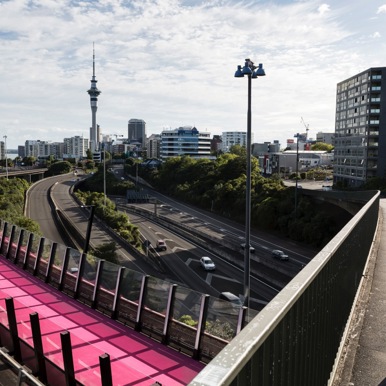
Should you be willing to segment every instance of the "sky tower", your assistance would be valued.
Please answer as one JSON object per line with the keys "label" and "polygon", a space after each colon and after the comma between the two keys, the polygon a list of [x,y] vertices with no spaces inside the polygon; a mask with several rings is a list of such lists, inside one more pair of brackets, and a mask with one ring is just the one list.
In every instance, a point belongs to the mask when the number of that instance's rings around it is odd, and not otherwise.
{"label": "sky tower", "polygon": [[99,149],[99,139],[97,135],[97,126],[96,119],[97,105],[98,97],[101,92],[97,87],[97,81],[95,75],[95,54],[94,43],[93,46],[93,75],[91,81],[91,88],[87,91],[90,96],[90,102],[92,114],[92,125],[90,128],[90,147],[93,152]]}

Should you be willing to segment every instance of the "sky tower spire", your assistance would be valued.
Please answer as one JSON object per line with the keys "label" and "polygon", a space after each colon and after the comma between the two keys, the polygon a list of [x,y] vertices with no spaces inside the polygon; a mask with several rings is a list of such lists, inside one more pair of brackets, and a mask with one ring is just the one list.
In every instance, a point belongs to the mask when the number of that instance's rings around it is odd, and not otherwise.
{"label": "sky tower spire", "polygon": [[99,147],[99,139],[97,133],[97,128],[96,117],[98,97],[101,92],[97,87],[97,82],[95,74],[95,53],[94,42],[93,45],[93,73],[91,81],[91,88],[87,91],[90,96],[90,102],[92,114],[92,125],[90,128],[90,145],[91,151],[96,151]]}

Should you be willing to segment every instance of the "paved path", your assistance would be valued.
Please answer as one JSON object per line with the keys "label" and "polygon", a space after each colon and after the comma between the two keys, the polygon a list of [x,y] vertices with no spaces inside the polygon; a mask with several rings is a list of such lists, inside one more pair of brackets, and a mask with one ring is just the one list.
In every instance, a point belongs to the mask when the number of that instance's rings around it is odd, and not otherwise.
{"label": "paved path", "polygon": [[333,386],[386,386],[386,199],[380,199],[380,220],[377,233],[374,241],[374,245],[364,280],[364,286],[357,303],[347,338],[339,376],[334,382]]}

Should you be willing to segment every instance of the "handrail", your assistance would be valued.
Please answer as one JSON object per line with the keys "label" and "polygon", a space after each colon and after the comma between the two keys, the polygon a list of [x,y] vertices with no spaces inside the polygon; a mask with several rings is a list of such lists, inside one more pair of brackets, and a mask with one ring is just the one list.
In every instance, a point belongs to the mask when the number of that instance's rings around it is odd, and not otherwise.
{"label": "handrail", "polygon": [[20,386],[22,382],[24,379],[28,379],[28,383],[30,384],[31,383],[35,386],[43,386],[45,385],[41,382],[35,377],[30,373],[30,370],[23,366],[18,362],[9,354],[7,349],[4,347],[0,347],[0,357],[9,365],[14,369],[17,371],[18,377],[18,381],[17,385]]}

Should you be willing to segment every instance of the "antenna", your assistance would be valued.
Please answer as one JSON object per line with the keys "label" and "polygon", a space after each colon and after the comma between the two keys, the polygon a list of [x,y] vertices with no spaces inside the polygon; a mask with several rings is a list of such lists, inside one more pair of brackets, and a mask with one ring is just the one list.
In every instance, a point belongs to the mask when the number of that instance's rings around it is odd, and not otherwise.
{"label": "antenna", "polygon": [[93,79],[95,79],[95,46],[93,41]]}

